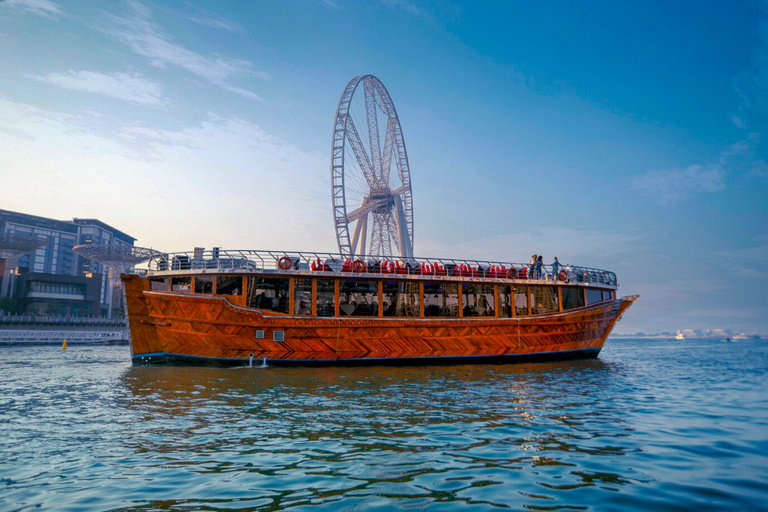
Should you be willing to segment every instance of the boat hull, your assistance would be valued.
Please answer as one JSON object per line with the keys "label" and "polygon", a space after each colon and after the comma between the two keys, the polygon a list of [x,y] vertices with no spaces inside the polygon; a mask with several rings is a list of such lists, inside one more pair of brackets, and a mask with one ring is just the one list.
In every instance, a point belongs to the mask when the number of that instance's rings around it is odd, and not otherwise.
{"label": "boat hull", "polygon": [[603,302],[592,306],[555,314],[515,318],[438,318],[321,318],[270,314],[233,305],[223,297],[186,295],[176,293],[147,291],[139,276],[124,276],[132,342],[133,364],[190,364],[239,366],[266,362],[271,365],[449,364],[468,362],[505,363],[597,357],[616,321],[636,298],[630,297]]}

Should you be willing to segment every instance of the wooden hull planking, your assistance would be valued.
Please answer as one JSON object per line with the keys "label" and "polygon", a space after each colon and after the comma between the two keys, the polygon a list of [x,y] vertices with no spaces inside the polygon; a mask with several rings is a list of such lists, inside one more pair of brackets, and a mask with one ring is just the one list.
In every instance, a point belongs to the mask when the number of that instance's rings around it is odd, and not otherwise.
{"label": "wooden hull planking", "polygon": [[[233,305],[223,297],[186,295],[175,293],[147,291],[144,280],[136,276],[124,276],[131,334],[131,346],[134,364],[178,363],[191,364],[246,365],[251,359],[259,364],[264,357],[270,365],[447,363],[464,361],[509,362],[596,357],[616,322],[634,300],[635,296],[605,302],[567,312],[516,318],[362,318],[358,317],[324,318],[270,314]],[[282,333],[283,341],[274,341],[275,332]],[[264,337],[256,337],[261,330]]]}

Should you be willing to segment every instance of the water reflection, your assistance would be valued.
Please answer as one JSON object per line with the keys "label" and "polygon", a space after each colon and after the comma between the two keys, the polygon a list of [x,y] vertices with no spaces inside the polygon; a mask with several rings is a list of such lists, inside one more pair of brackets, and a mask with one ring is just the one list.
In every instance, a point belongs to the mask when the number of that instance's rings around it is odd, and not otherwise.
{"label": "water reflection", "polygon": [[0,508],[61,510],[280,509],[397,509],[506,508],[543,510],[597,508],[601,510],[700,509],[758,510],[764,505],[768,462],[768,398],[763,387],[768,370],[768,345],[763,342],[725,344],[705,341],[680,343],[638,340],[610,344],[600,360],[522,365],[387,368],[243,369],[131,367],[126,347],[0,347]]}
{"label": "water reflection", "polygon": [[[393,500],[423,498],[425,504],[439,502],[509,504],[512,491],[522,505],[534,507],[539,500],[553,500],[564,489],[632,483],[631,479],[612,473],[595,461],[593,471],[584,471],[579,458],[616,458],[632,448],[621,443],[631,431],[608,396],[617,368],[598,360],[541,364],[420,367],[227,369],[171,367],[130,367],[122,378],[130,394],[123,406],[139,413],[142,423],[125,443],[138,454],[154,454],[164,467],[215,486],[235,481],[249,489],[249,499],[270,500],[270,507],[356,502],[357,498],[376,496]],[[518,493],[509,485],[522,479],[539,488],[538,493]]]}

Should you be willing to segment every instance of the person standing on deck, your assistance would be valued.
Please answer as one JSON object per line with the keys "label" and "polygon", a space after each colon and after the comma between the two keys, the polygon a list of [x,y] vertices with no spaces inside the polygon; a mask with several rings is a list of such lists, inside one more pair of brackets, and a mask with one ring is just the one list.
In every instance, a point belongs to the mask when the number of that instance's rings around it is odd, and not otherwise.
{"label": "person standing on deck", "polygon": [[536,263],[536,279],[540,279],[544,277],[543,270],[543,256],[539,255],[537,260]]}
{"label": "person standing on deck", "polygon": [[558,274],[562,266],[558,259],[558,257],[554,257],[554,260],[551,266],[552,268],[552,273],[554,277],[554,280],[557,281],[558,279]]}
{"label": "person standing on deck", "polygon": [[537,259],[537,255],[535,253],[531,258],[529,265],[528,273],[529,279],[536,279],[535,272]]}

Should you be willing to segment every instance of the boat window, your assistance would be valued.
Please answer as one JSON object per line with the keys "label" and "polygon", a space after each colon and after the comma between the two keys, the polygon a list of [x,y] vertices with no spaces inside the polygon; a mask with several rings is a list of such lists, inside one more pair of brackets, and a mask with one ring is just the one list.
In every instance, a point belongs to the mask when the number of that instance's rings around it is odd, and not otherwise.
{"label": "boat window", "polygon": [[609,290],[603,290],[602,293],[602,297],[604,301],[612,300],[615,299],[615,291]]}
{"label": "boat window", "polygon": [[483,284],[462,284],[462,295],[463,317],[480,316],[495,316],[494,293],[494,286]]}
{"label": "boat window", "polygon": [[219,295],[241,295],[243,290],[242,283],[242,276],[217,276],[217,280],[216,293]]}
{"label": "boat window", "polygon": [[541,314],[555,312],[559,311],[557,291],[556,287],[552,286],[531,286],[531,298],[532,314]]}
{"label": "boat window", "polygon": [[424,315],[427,317],[458,317],[458,283],[430,283],[428,282],[424,284]]}
{"label": "boat window", "polygon": [[515,316],[525,316],[529,314],[529,299],[527,286],[516,285],[514,286],[515,304]]}
{"label": "boat window", "polygon": [[378,316],[378,283],[375,281],[357,280],[346,280],[340,281],[339,298],[339,312],[340,316]]}
{"label": "boat window", "polygon": [[499,313],[501,317],[508,318],[512,316],[511,293],[511,287],[507,285],[497,286],[497,290],[499,303]]}
{"label": "boat window", "polygon": [[603,300],[601,290],[588,288],[586,290],[586,301],[588,305],[600,302]]}
{"label": "boat window", "polygon": [[318,317],[333,317],[335,314],[335,281],[332,279],[318,279],[317,282],[316,305]]}
{"label": "boat window", "polygon": [[562,287],[561,292],[562,306],[563,310],[567,310],[579,308],[585,306],[583,289],[576,287]]}
{"label": "boat window", "polygon": [[248,277],[247,307],[289,314],[289,278]]}
{"label": "boat window", "polygon": [[190,275],[185,277],[173,277],[171,280],[171,287],[172,291],[184,293],[190,293],[191,291],[192,279]]}
{"label": "boat window", "polygon": [[383,315],[386,317],[416,317],[420,316],[420,295],[418,282],[404,281],[386,281],[383,283],[384,305]]}
{"label": "boat window", "polygon": [[168,291],[168,284],[167,279],[163,278],[158,278],[152,277],[154,278],[150,278],[150,289],[153,291]]}
{"label": "boat window", "polygon": [[294,281],[294,315],[311,315],[312,313],[311,303],[312,297],[312,280],[307,278],[296,278]]}
{"label": "boat window", "polygon": [[213,294],[213,276],[196,276],[195,279],[194,289],[196,294]]}

